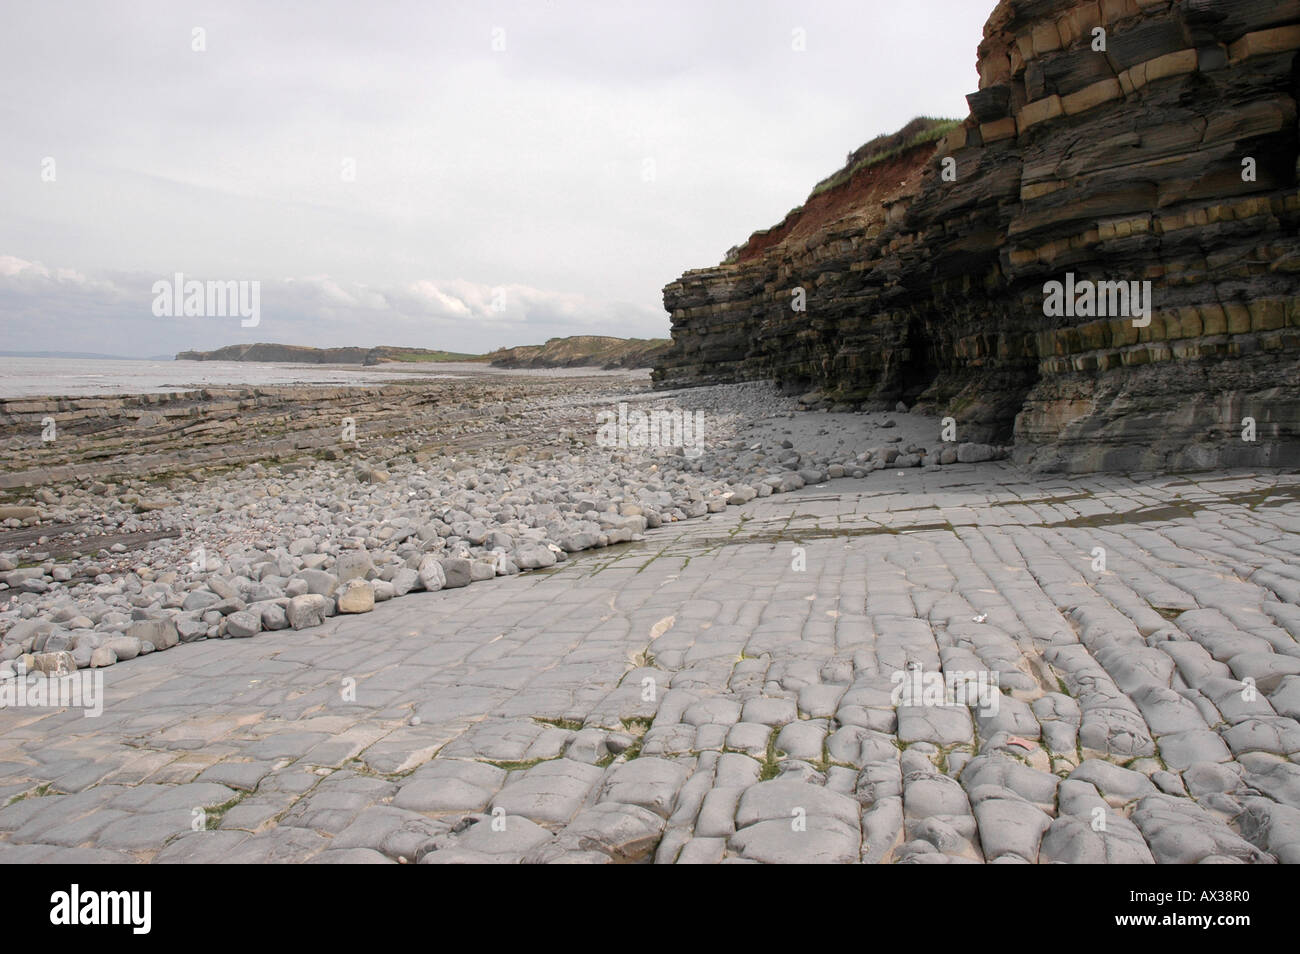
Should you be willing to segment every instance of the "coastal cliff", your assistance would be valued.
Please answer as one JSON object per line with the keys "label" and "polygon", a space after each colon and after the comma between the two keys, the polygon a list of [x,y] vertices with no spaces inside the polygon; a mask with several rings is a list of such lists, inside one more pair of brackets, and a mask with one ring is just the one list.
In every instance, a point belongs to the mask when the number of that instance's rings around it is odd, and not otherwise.
{"label": "coastal cliff", "polygon": [[315,364],[341,364],[371,366],[391,362],[485,362],[500,368],[568,368],[591,367],[639,369],[652,367],[669,345],[668,339],[642,339],[582,335],[551,338],[543,345],[529,345],[498,349],[486,355],[392,346],[320,348],[266,343],[230,345],[211,351],[185,351],[176,355],[176,360],[207,361],[240,361]]}
{"label": "coastal cliff", "polygon": [[638,369],[652,367],[670,344],[666,339],[627,339],[605,336],[584,335],[549,339],[545,344],[520,346],[501,349],[487,354],[486,359],[494,367],[513,368],[558,368],[591,367]]}
{"label": "coastal cliff", "polygon": [[[1300,464],[1300,203],[1297,193],[1297,51],[1300,47],[1300,0],[1001,0],[988,21],[977,53],[978,90],[967,97],[970,114],[957,124],[918,119],[897,134],[868,143],[777,227],[754,235],[716,267],[689,271],[663,289],[674,342],[653,373],[663,387],[765,378],[827,406],[891,407],[899,401],[957,420],[959,441],[1014,442],[1017,462],[1045,471],[1200,469],[1219,466]],[[1044,307],[1049,282],[1150,284],[1144,315]]]}
{"label": "coastal cliff", "polygon": [[205,361],[240,361],[309,364],[340,364],[372,366],[387,362],[448,361],[479,360],[477,355],[392,346],[321,348],[268,343],[230,345],[211,351],[187,351],[176,354],[176,360]]}

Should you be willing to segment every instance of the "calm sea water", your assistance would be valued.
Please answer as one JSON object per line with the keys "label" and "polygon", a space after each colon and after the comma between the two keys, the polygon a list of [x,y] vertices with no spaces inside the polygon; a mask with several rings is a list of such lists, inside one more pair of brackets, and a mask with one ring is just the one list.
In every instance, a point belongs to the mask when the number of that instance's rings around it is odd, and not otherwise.
{"label": "calm sea water", "polygon": [[349,365],[315,365],[280,363],[120,360],[0,356],[0,398],[47,396],[77,396],[184,391],[197,388],[303,384],[320,385],[353,385],[383,383],[415,379],[440,379],[490,375],[515,375],[561,377],[579,377],[591,374],[649,380],[649,369],[603,371],[595,368],[547,369],[501,369],[478,363],[393,363],[372,367]]}
{"label": "calm sea water", "polygon": [[81,396],[105,394],[170,392],[206,387],[249,386],[288,384],[325,384],[348,385],[390,382],[414,377],[437,378],[454,376],[439,371],[453,370],[447,366],[435,369],[430,365],[416,372],[408,367],[374,367],[234,362],[161,361],[15,357],[0,356],[0,398],[40,396]]}

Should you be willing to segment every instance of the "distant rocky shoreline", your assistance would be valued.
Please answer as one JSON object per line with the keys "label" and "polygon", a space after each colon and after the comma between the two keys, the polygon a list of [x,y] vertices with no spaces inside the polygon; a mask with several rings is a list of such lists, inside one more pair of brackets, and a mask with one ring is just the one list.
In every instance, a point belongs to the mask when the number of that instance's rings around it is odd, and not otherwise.
{"label": "distant rocky shoreline", "polygon": [[453,361],[482,360],[478,355],[465,354],[416,348],[404,348],[384,346],[368,348],[360,347],[320,348],[267,343],[257,343],[244,345],[232,345],[210,351],[182,351],[175,356],[177,361],[239,361],[308,364],[338,364],[371,366],[390,361]]}
{"label": "distant rocky shoreline", "polygon": [[389,362],[482,362],[503,368],[652,368],[671,343],[666,339],[628,339],[606,336],[585,335],[549,339],[545,344],[502,348],[485,355],[395,346],[322,348],[266,343],[232,345],[210,351],[184,351],[176,354],[176,360],[360,365],[369,367]]}

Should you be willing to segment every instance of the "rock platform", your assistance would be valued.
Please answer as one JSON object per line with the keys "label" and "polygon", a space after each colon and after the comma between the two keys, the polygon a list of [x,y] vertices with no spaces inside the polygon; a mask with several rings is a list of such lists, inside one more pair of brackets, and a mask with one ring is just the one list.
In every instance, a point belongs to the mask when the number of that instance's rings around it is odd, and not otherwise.
{"label": "rock platform", "polygon": [[[581,554],[552,569],[388,601],[364,616],[338,616],[315,628],[264,633],[254,640],[209,640],[105,669],[105,711],[0,709],[0,862],[865,862],[869,863],[1284,862],[1300,861],[1300,571],[1300,476],[1264,471],[1189,477],[1028,477],[1005,462],[873,473],[870,483],[841,478],[647,531],[643,540]],[[998,707],[890,704],[900,671],[996,672]]]}

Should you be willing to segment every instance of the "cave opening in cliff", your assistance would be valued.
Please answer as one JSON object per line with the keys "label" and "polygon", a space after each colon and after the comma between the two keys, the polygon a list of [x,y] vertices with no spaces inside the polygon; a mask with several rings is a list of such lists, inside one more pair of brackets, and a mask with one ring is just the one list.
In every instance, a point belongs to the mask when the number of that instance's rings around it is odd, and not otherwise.
{"label": "cave opening in cliff", "polygon": [[897,379],[900,400],[910,407],[931,387],[940,372],[936,348],[921,319],[915,318],[908,322]]}

